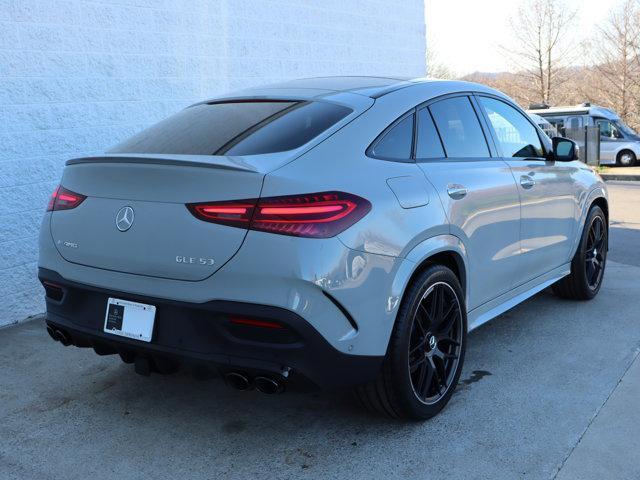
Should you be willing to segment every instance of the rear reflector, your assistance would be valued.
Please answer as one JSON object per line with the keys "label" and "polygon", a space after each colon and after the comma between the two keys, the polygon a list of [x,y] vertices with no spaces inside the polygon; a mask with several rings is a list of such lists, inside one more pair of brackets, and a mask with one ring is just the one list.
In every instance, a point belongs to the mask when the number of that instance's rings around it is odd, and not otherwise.
{"label": "rear reflector", "polygon": [[193,215],[202,220],[232,226],[286,235],[315,238],[326,238],[334,236],[350,227],[368,213],[371,208],[370,202],[358,196],[342,192],[322,192],[302,195],[262,198],[258,200],[244,200],[225,202],[210,202],[186,205]]}
{"label": "rear reflector", "polygon": [[240,325],[256,327],[262,328],[277,329],[281,329],[285,328],[280,324],[275,322],[261,320],[253,318],[241,317],[231,317],[231,323],[236,325]]}
{"label": "rear reflector", "polygon": [[51,283],[47,281],[43,281],[42,283],[44,287],[46,296],[47,297],[55,301],[61,301],[64,295],[64,291],[62,287],[56,284]]}
{"label": "rear reflector", "polygon": [[47,211],[69,210],[75,208],[81,204],[87,197],[83,195],[68,190],[61,186],[58,186],[52,194],[47,207]]}

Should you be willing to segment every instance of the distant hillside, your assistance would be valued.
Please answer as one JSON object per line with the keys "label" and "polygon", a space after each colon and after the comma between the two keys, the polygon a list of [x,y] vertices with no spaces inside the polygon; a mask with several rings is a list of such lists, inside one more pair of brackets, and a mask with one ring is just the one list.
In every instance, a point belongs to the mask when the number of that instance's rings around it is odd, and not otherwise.
{"label": "distant hillside", "polygon": [[[619,111],[619,99],[615,93],[606,88],[602,77],[595,67],[570,67],[556,73],[555,86],[550,105],[573,105],[585,102],[589,102]],[[459,78],[463,80],[485,84],[502,91],[518,102],[521,106],[526,108],[533,103],[540,103],[541,97],[532,78],[525,72],[518,73],[502,72],[475,72]],[[628,124],[634,128],[639,129],[640,125],[640,90],[636,94],[637,101],[628,113],[626,120]]]}

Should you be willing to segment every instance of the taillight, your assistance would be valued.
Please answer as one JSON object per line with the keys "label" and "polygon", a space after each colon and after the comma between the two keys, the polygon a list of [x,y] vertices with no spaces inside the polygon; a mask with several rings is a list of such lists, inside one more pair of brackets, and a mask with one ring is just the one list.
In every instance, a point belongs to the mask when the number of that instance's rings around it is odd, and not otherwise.
{"label": "taillight", "polygon": [[325,238],[334,236],[348,228],[369,212],[371,208],[370,202],[358,196],[342,192],[323,192],[311,194],[262,198],[258,200],[243,200],[227,202],[210,202],[186,205],[192,214],[201,220],[255,230],[294,236],[317,238]]}
{"label": "taillight", "polygon": [[333,236],[345,230],[359,220],[370,211],[371,205],[366,199],[342,192],[324,192],[314,194],[279,197],[275,197],[260,199],[251,223],[251,229],[281,234],[306,237],[325,238]]}
{"label": "taillight", "polygon": [[47,207],[47,211],[53,211],[73,209],[80,205],[87,197],[83,195],[68,190],[61,186],[58,186],[52,194]]}
{"label": "taillight", "polygon": [[244,201],[239,201],[193,204],[187,204],[187,207],[193,215],[202,220],[210,222],[239,227],[248,228],[255,206],[255,200],[248,200]]}

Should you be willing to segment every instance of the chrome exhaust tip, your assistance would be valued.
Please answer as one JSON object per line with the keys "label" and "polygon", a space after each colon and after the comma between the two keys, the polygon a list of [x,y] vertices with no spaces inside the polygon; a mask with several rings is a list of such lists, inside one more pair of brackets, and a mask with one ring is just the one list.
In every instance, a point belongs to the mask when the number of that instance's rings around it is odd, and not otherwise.
{"label": "chrome exhaust tip", "polygon": [[282,393],[284,390],[284,385],[280,382],[274,379],[266,377],[259,376],[254,379],[254,387],[260,392],[266,394],[273,394]]}
{"label": "chrome exhaust tip", "polygon": [[68,346],[72,344],[72,342],[69,336],[64,331],[57,329],[54,332],[58,341],[64,346]]}
{"label": "chrome exhaust tip", "polygon": [[227,384],[231,387],[238,390],[247,390],[250,388],[251,384],[247,376],[241,373],[237,372],[228,372],[224,377]]}
{"label": "chrome exhaust tip", "polygon": [[50,337],[55,341],[59,341],[58,336],[57,338],[56,332],[51,326],[47,325],[46,328],[46,330]]}
{"label": "chrome exhaust tip", "polygon": [[46,328],[47,332],[53,340],[60,342],[62,345],[67,346],[71,345],[72,343],[70,336],[62,330],[47,325]]}

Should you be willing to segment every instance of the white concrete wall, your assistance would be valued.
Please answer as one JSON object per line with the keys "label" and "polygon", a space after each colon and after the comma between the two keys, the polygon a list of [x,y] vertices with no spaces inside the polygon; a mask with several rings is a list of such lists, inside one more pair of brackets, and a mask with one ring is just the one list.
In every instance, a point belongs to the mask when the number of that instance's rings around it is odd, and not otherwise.
{"label": "white concrete wall", "polygon": [[98,153],[118,141],[190,103],[232,89],[291,78],[322,75],[385,74],[422,77],[425,71],[425,33],[423,0],[209,0],[0,0],[0,325],[12,323],[43,310],[42,291],[36,279],[37,231],[48,197],[58,180],[65,159]]}

